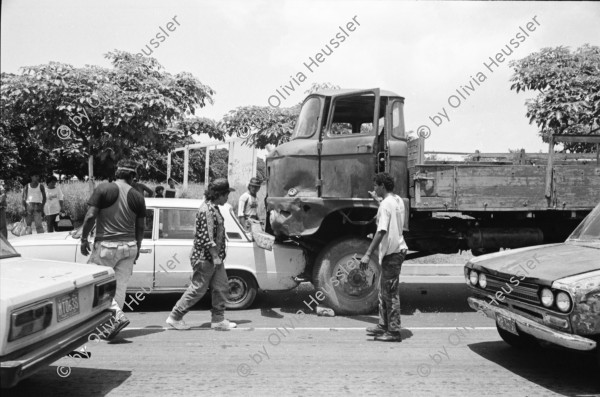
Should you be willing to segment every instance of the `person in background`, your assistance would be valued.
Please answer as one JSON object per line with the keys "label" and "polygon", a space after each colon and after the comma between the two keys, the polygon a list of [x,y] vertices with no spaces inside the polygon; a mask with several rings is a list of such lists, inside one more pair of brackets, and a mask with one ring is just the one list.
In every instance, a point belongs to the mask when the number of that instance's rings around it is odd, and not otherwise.
{"label": "person in background", "polygon": [[180,299],[175,305],[166,321],[168,325],[178,330],[187,330],[191,328],[183,320],[184,316],[205,294],[210,286],[212,296],[212,308],[211,329],[226,331],[237,326],[225,318],[225,306],[229,289],[228,279],[223,262],[226,256],[226,242],[224,220],[218,206],[223,205],[227,202],[230,192],[235,190],[230,188],[227,179],[217,179],[209,184],[205,192],[205,199],[202,203],[196,216],[195,236],[190,259],[193,270],[191,283]]}
{"label": "person in background", "polygon": [[136,165],[134,161],[122,160],[117,165],[115,183],[102,183],[96,187],[88,201],[88,210],[84,219],[81,240],[81,253],[85,256],[90,255],[90,244],[88,237],[94,225],[96,226],[96,233],[93,248],[88,263],[109,267],[114,269],[116,281],[116,292],[110,308],[113,312],[112,325],[103,337],[108,340],[113,338],[130,323],[122,311],[125,300],[127,285],[132,273],[135,262],[139,256],[144,233],[146,210],[145,201],[142,195],[131,186],[136,175]]}
{"label": "person in background", "polygon": [[6,202],[7,197],[5,188],[4,184],[4,180],[0,180],[0,234],[7,238],[8,238],[7,221],[6,216],[7,200]]}
{"label": "person in background", "polygon": [[155,189],[155,196],[153,197],[160,198],[164,198],[163,191],[164,193],[164,187],[162,186],[156,186]]}
{"label": "person in background", "polygon": [[169,178],[167,182],[169,187],[165,190],[165,197],[168,198],[173,198],[177,197],[176,183],[175,182],[173,178]]}
{"label": "person in background", "polygon": [[374,192],[368,192],[374,199],[383,198],[380,202],[377,214],[377,229],[369,247],[361,259],[360,264],[361,270],[366,270],[369,264],[372,253],[378,248],[379,260],[381,267],[379,302],[379,322],[377,326],[366,329],[368,335],[375,336],[375,341],[394,342],[401,342],[400,297],[399,278],[402,264],[407,253],[408,248],[402,235],[404,222],[405,210],[403,199],[393,193],[394,185],[394,179],[387,173],[378,173],[374,179]]}
{"label": "person in background", "polygon": [[44,208],[46,201],[46,195],[44,186],[40,182],[40,173],[33,173],[29,176],[31,177],[31,182],[25,185],[22,201],[26,218],[27,230],[27,234],[31,234],[31,226],[32,222],[35,222],[36,230],[38,234],[44,232],[42,221],[44,214]]}
{"label": "person in background", "polygon": [[48,178],[46,190],[47,200],[44,209],[48,233],[53,233],[57,225],[56,219],[59,214],[64,215],[64,196],[62,191],[58,185],[57,187],[57,178],[53,176]]}
{"label": "person in background", "polygon": [[238,218],[241,224],[246,230],[250,230],[250,224],[249,219],[259,220],[258,215],[258,203],[257,194],[261,186],[261,182],[258,178],[252,177],[248,185],[248,191],[240,196],[238,204]]}
{"label": "person in background", "polygon": [[153,197],[154,192],[147,186],[144,184],[139,182],[137,178],[135,178],[131,186],[143,196],[145,196],[145,193],[147,193],[149,197]]}

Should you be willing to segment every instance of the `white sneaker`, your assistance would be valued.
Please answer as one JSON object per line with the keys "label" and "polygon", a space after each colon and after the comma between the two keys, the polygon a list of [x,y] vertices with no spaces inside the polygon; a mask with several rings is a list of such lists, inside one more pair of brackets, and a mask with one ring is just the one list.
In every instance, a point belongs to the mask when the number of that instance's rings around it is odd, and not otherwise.
{"label": "white sneaker", "polygon": [[173,328],[179,330],[189,330],[191,327],[188,325],[182,320],[176,320],[169,316],[166,322],[169,325]]}
{"label": "white sneaker", "polygon": [[215,330],[224,331],[226,331],[237,327],[237,324],[226,319],[222,321],[217,323],[211,323],[211,328]]}

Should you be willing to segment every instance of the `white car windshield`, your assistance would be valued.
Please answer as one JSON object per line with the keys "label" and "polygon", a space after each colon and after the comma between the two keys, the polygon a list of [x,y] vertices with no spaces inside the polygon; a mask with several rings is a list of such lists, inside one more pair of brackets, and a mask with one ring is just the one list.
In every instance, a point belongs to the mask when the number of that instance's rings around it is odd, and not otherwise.
{"label": "white car windshield", "polygon": [[4,259],[7,258],[20,256],[20,255],[2,234],[0,234],[0,259]]}
{"label": "white car windshield", "polygon": [[573,232],[567,241],[600,241],[600,203],[592,211],[579,225]]}

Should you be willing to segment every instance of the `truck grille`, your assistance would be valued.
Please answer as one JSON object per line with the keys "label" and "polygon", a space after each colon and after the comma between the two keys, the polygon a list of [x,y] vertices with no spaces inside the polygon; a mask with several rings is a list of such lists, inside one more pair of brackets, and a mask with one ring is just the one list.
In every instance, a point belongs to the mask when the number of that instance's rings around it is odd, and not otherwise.
{"label": "truck grille", "polygon": [[515,286],[516,283],[510,283],[510,277],[505,278],[493,276],[486,274],[487,280],[487,285],[485,290],[494,294],[498,291],[502,292],[503,296],[507,296],[514,299],[525,301],[530,303],[539,304],[541,303],[538,293],[539,287],[534,284],[520,282],[519,285]]}

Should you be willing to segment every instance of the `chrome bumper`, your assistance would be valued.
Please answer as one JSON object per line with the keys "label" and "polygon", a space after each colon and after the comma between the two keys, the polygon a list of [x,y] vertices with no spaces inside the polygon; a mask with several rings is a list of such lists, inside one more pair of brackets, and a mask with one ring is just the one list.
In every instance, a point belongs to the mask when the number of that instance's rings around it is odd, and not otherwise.
{"label": "chrome bumper", "polygon": [[542,340],[571,349],[583,351],[587,351],[595,349],[597,344],[594,340],[576,335],[571,334],[553,329],[545,325],[540,324],[521,315],[512,312],[504,308],[492,305],[481,299],[469,297],[468,302],[469,306],[474,310],[482,312],[487,316],[495,320],[497,314],[514,320],[518,331],[526,333],[538,339]]}

